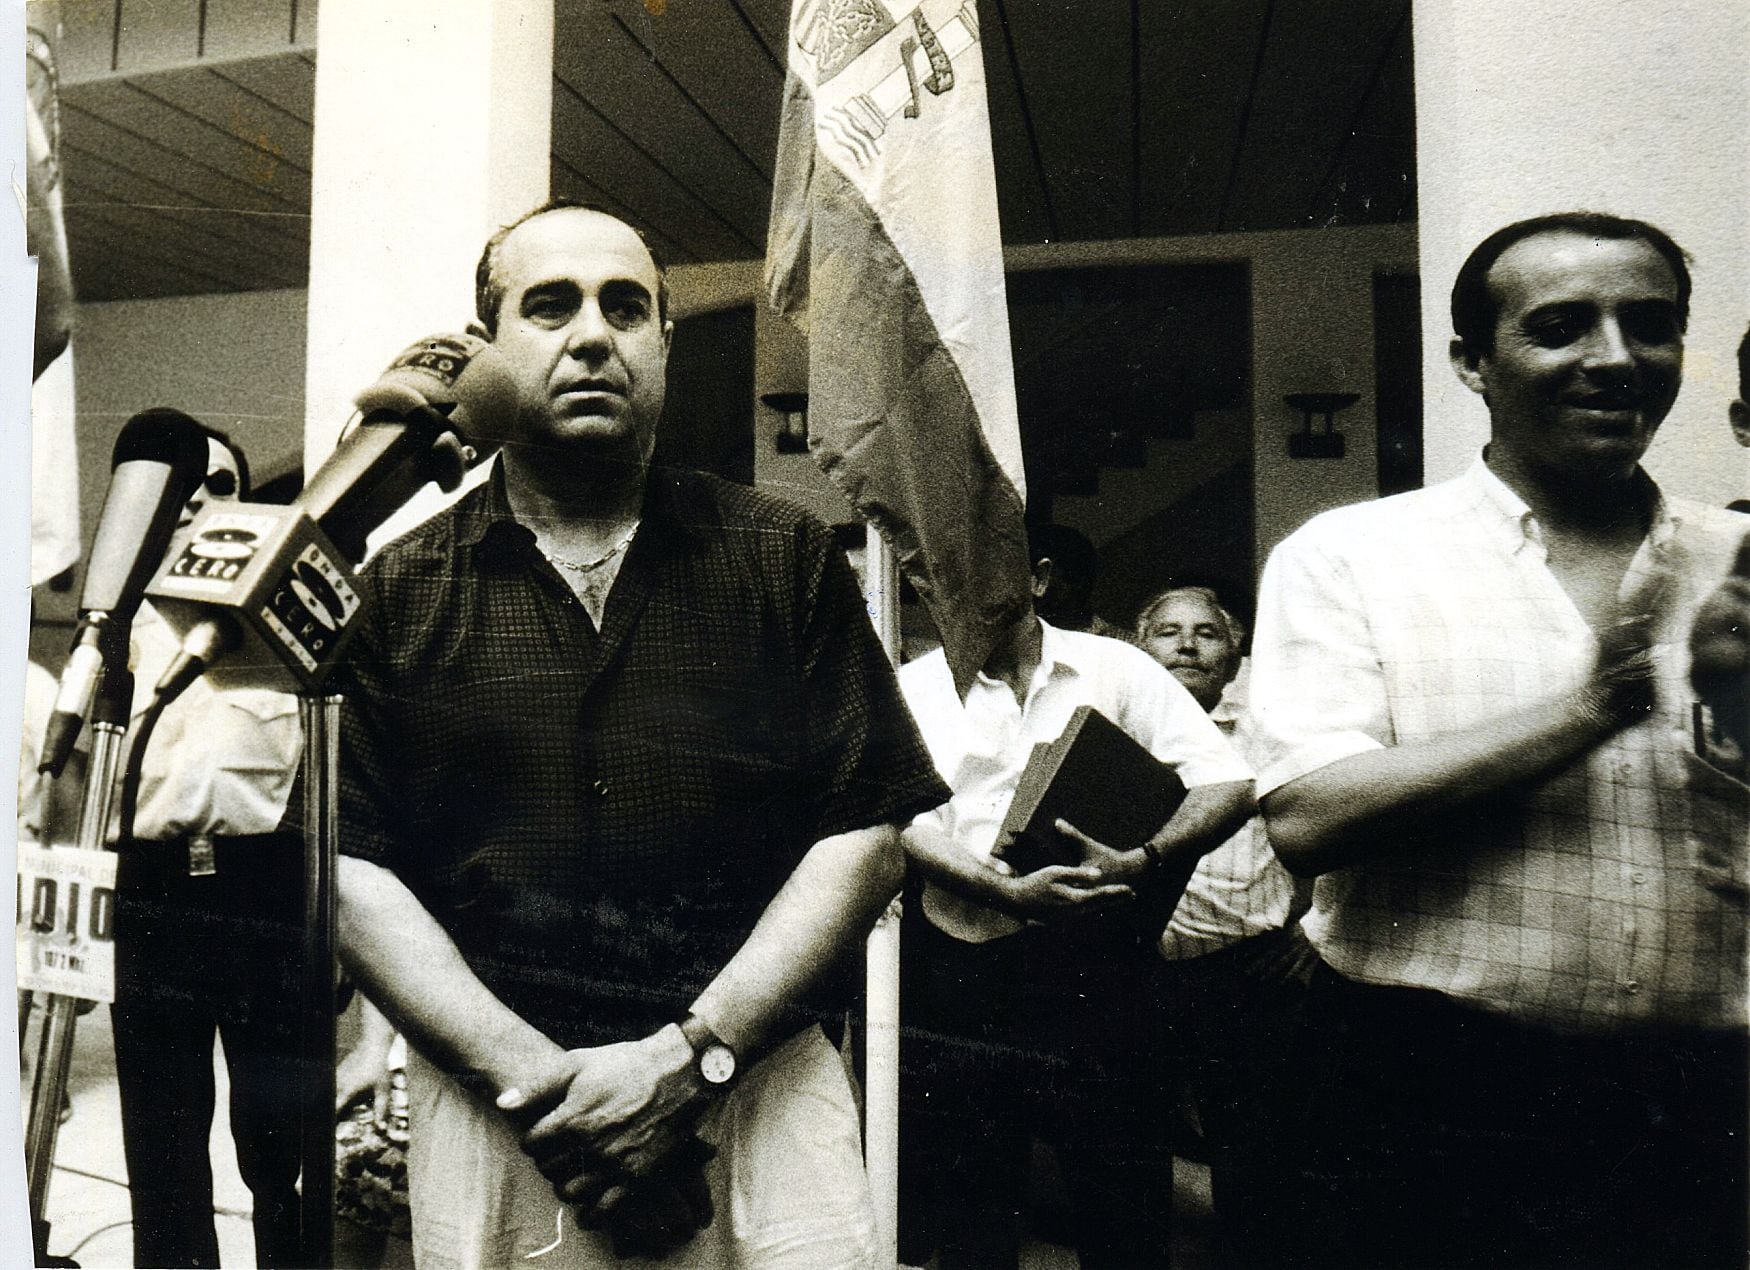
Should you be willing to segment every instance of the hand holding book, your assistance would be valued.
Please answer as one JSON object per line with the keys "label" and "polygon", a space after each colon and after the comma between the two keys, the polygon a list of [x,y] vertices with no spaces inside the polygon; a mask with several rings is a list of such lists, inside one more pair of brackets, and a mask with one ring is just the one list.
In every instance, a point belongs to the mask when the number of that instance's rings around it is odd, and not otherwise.
{"label": "hand holding book", "polygon": [[[1004,907],[1012,916],[1043,923],[1082,919],[1134,901],[1135,891],[1106,868],[1102,859],[1087,857],[1078,865],[1052,864],[1018,875],[1002,859],[1003,847],[1000,843],[992,861],[1007,877],[1003,887]],[[1089,839],[1096,850],[1112,857],[1120,855]]]}

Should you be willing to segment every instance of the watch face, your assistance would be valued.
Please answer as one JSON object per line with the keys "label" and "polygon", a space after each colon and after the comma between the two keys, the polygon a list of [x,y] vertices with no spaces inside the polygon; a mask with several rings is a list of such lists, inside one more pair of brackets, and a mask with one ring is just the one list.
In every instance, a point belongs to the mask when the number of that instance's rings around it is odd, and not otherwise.
{"label": "watch face", "polygon": [[698,1056],[698,1069],[703,1079],[709,1084],[718,1085],[728,1084],[735,1072],[735,1057],[733,1051],[727,1046],[721,1043],[714,1043],[707,1046]]}

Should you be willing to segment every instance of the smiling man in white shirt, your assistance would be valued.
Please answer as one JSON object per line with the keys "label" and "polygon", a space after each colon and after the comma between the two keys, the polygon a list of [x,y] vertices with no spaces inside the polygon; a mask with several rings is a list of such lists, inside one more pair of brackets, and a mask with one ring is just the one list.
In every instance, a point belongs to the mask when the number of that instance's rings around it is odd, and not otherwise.
{"label": "smiling man in white shirt", "polygon": [[1293,871],[1319,878],[1306,930],[1324,959],[1311,1006],[1324,1042],[1300,1055],[1324,1159],[1313,1171],[1307,1260],[1334,1265],[1742,1265],[1744,1257],[1745,807],[1742,795],[1694,781],[1687,636],[1697,606],[1727,571],[1742,528],[1730,514],[1663,496],[1638,463],[1678,392],[1690,282],[1682,250],[1643,222],[1576,212],[1515,224],[1484,240],[1460,271],[1453,293],[1453,367],[1489,410],[1492,442],[1466,475],[1427,490],[1320,515],[1276,548],[1264,574],[1253,663],[1262,804],[1273,846]]}

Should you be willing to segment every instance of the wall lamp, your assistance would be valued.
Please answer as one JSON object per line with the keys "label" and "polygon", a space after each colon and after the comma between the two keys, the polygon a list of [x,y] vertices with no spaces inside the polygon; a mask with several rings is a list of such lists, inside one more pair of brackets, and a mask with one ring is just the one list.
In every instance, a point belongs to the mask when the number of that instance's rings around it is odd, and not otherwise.
{"label": "wall lamp", "polygon": [[[1333,419],[1335,414],[1357,402],[1361,394],[1342,392],[1303,392],[1284,394],[1285,403],[1302,414],[1302,430],[1288,437],[1288,452],[1292,458],[1309,459],[1341,459],[1345,453],[1345,437],[1334,430]],[[1314,415],[1322,415],[1323,430],[1314,431]]]}
{"label": "wall lamp", "polygon": [[762,394],[760,401],[784,417],[775,438],[774,445],[778,453],[806,453],[808,448],[807,413],[808,393],[791,391]]}

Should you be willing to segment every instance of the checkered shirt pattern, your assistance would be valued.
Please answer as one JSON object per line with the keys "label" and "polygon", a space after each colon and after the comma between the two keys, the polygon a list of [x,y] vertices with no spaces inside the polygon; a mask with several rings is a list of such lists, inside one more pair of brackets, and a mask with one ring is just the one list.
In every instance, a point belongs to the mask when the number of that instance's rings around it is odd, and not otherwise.
{"label": "checkered shirt pattern", "polygon": [[[1156,946],[1166,960],[1188,960],[1214,952],[1248,938],[1284,928],[1306,910],[1310,897],[1310,884],[1289,874],[1271,848],[1261,816],[1254,816],[1233,835],[1200,860]],[[1247,722],[1225,715],[1220,702],[1210,714],[1244,759],[1253,757]]]}
{"label": "checkered shirt pattern", "polygon": [[821,523],[779,500],[720,480],[676,471],[653,471],[640,527],[609,595],[601,631],[540,553],[532,533],[512,517],[499,470],[489,483],[383,551],[364,573],[374,606],[349,660],[341,740],[342,851],[394,869],[443,925],[487,986],[567,1045],[642,1034],[683,1009],[725,963],[811,844],[838,833],[906,819],[946,797],[906,711],[845,557]]}
{"label": "checkered shirt pattern", "polygon": [[[1725,512],[1661,498],[1649,534],[1621,584],[1626,597],[1662,570],[1670,579],[1657,614],[1657,707],[1652,717],[1612,736],[1578,760],[1524,787],[1457,809],[1361,863],[1320,877],[1305,930],[1337,971],[1361,981],[1435,989],[1482,1008],[1570,1032],[1607,1032],[1646,1025],[1744,1026],[1746,799],[1742,785],[1709,779],[1694,763],[1686,636],[1696,608],[1727,572],[1745,522]],[[1572,691],[1582,683],[1596,655],[1596,639],[1548,567],[1541,531],[1526,505],[1479,461],[1461,478],[1430,489],[1320,515],[1276,548],[1265,570],[1253,656],[1253,711],[1259,727],[1260,796],[1308,772],[1370,749],[1440,737]]]}

